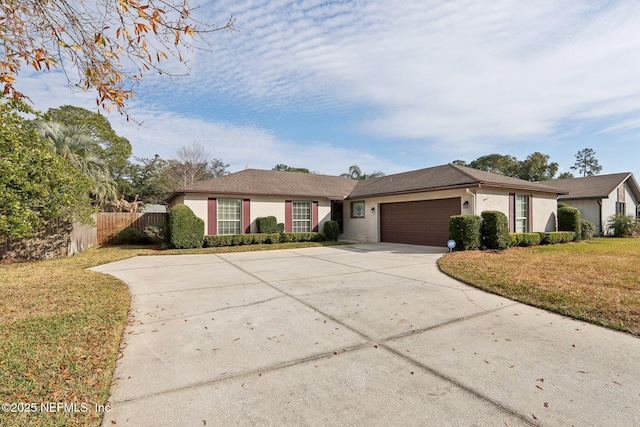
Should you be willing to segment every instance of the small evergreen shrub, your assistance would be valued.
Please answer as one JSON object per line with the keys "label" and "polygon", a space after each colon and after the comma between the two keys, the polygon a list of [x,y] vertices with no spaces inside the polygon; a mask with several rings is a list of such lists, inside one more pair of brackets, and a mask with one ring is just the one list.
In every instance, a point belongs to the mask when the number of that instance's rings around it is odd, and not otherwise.
{"label": "small evergreen shrub", "polygon": [[526,247],[539,245],[542,239],[540,233],[532,232],[527,233],[509,233],[510,239],[510,246],[517,246]]}
{"label": "small evergreen shrub", "polygon": [[620,213],[610,216],[607,221],[607,227],[611,229],[614,237],[624,237],[633,235],[634,232],[638,231],[638,223],[636,219],[632,216],[628,216]]}
{"label": "small evergreen shrub", "polygon": [[574,232],[561,231],[557,232],[552,232],[540,233],[541,237],[540,244],[546,245],[547,244],[551,244],[566,243],[574,241],[576,236]]}
{"label": "small evergreen shrub", "polygon": [[147,237],[148,241],[154,244],[165,244],[169,243],[168,225],[165,221],[161,223],[152,224],[144,228],[144,233]]}
{"label": "small evergreen shrub", "polygon": [[338,240],[339,234],[339,226],[338,222],[331,220],[326,222],[325,222],[323,230],[327,238],[327,240],[336,241]]}
{"label": "small evergreen shrub", "polygon": [[236,246],[258,244],[272,244],[290,242],[317,242],[326,240],[325,233],[309,232],[303,233],[276,233],[266,234],[262,233],[254,234],[215,235],[210,235],[204,236],[204,247],[213,247]]}
{"label": "small evergreen shrub", "polygon": [[256,222],[258,233],[263,234],[272,234],[278,232],[277,220],[275,216],[269,216],[265,217],[260,217],[256,218]]}
{"label": "small evergreen shrub", "polygon": [[170,210],[169,217],[170,241],[173,246],[178,249],[199,248],[203,246],[204,234],[204,221],[196,216],[190,208],[183,204],[177,204]]}
{"label": "small evergreen shrub", "polygon": [[141,245],[148,244],[149,240],[146,234],[136,229],[131,227],[127,227],[116,234],[111,240],[113,244],[118,245]]}
{"label": "small evergreen shrub", "polygon": [[558,226],[558,231],[570,231],[576,233],[576,239],[580,239],[581,235],[581,215],[579,209],[571,207],[562,207],[557,210]]}
{"label": "small evergreen shrub", "polygon": [[284,233],[285,231],[285,227],[284,223],[278,223],[277,226],[277,233]]}
{"label": "small evergreen shrub", "polygon": [[595,234],[596,230],[596,227],[594,223],[587,220],[581,219],[580,223],[581,225],[581,239],[584,240],[588,240],[593,238]]}
{"label": "small evergreen shrub", "polygon": [[456,244],[455,250],[468,250],[479,249],[481,245],[481,226],[482,220],[480,216],[474,215],[455,215],[450,217],[449,226],[449,238],[454,240]]}
{"label": "small evergreen shrub", "polygon": [[565,203],[561,202],[559,202],[558,201],[557,206],[558,209],[562,208],[571,207]]}
{"label": "small evergreen shrub", "polygon": [[485,247],[489,249],[494,249],[503,250],[509,247],[510,242],[509,235],[509,226],[507,216],[503,213],[499,211],[485,211],[481,213],[482,221],[482,242]]}

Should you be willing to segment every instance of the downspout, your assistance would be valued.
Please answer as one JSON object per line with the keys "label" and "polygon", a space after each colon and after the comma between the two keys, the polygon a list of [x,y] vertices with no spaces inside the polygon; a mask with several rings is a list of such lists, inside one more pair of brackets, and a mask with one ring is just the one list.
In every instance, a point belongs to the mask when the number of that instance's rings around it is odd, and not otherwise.
{"label": "downspout", "polygon": [[597,202],[599,206],[599,215],[600,231],[600,235],[603,236],[605,235],[605,232],[602,220],[602,199],[599,199]]}
{"label": "downspout", "polygon": [[469,188],[466,188],[466,193],[472,196],[473,200],[473,205],[472,214],[475,215],[476,215],[476,194],[472,192],[471,192]]}

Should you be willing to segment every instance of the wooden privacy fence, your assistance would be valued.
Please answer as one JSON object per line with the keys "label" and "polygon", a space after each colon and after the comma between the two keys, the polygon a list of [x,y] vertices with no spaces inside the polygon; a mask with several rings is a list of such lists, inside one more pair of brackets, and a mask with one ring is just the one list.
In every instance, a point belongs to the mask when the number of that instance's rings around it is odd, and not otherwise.
{"label": "wooden privacy fence", "polygon": [[115,234],[126,228],[131,227],[143,232],[145,228],[150,225],[165,222],[168,218],[168,214],[164,213],[123,213],[106,212],[97,214],[97,240],[98,244],[108,243]]}
{"label": "wooden privacy fence", "polygon": [[[72,223],[62,220],[52,220],[47,223],[44,228],[36,233],[34,237],[15,239],[5,236],[0,236],[0,260],[9,261],[34,260],[50,259],[70,256],[83,251],[97,244],[97,235],[95,226],[91,224]],[[97,216],[93,215],[94,222]]]}

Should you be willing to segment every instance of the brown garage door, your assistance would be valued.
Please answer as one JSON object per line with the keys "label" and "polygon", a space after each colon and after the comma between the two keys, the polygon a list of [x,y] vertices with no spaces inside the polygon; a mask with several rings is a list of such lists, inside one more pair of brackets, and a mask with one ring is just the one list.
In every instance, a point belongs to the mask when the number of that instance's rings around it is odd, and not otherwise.
{"label": "brown garage door", "polygon": [[380,205],[380,219],[381,241],[386,242],[415,244],[437,246],[445,246],[448,239],[448,230],[449,216],[461,214],[461,198],[456,198],[412,202],[390,203]]}

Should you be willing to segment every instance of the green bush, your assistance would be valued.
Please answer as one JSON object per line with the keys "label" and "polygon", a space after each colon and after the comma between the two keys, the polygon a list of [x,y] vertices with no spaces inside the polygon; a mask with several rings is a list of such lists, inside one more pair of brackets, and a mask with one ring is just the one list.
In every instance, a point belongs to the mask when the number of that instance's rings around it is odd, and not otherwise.
{"label": "green bush", "polygon": [[169,214],[169,219],[170,241],[173,246],[178,249],[199,248],[203,246],[204,234],[204,221],[196,216],[190,208],[183,204],[178,204],[173,207]]}
{"label": "green bush", "polygon": [[558,231],[570,231],[576,233],[576,239],[580,239],[581,235],[581,215],[579,209],[571,207],[562,207],[557,210],[558,224]]}
{"label": "green bush", "polygon": [[607,221],[607,227],[612,229],[614,237],[624,237],[633,235],[634,232],[638,231],[638,223],[636,219],[632,216],[628,216],[623,214],[616,214],[609,217]]}
{"label": "green bush", "polygon": [[168,225],[165,221],[161,223],[152,224],[144,228],[144,233],[147,237],[148,241],[154,244],[165,244],[169,243]]}
{"label": "green bush", "polygon": [[526,247],[539,245],[542,239],[541,234],[541,233],[531,232],[527,233],[509,233],[510,241],[510,246],[519,246]]}
{"label": "green bush", "polygon": [[450,217],[449,226],[449,238],[454,240],[456,244],[455,250],[468,250],[479,249],[481,245],[481,226],[482,220],[480,216],[474,215],[455,215]]}
{"label": "green bush", "polygon": [[594,223],[587,220],[582,219],[580,220],[581,228],[581,239],[584,240],[588,240],[593,238],[595,234],[596,230],[596,227]]}
{"label": "green bush", "polygon": [[256,218],[256,222],[258,233],[263,234],[272,234],[278,232],[277,220],[275,216],[269,216],[265,217],[260,217]]}
{"label": "green bush", "polygon": [[285,227],[284,223],[278,223],[277,226],[277,233],[284,233],[285,231]]}
{"label": "green bush", "polygon": [[304,233],[296,233],[246,234],[224,235],[210,235],[204,236],[204,247],[214,247],[235,246],[257,244],[272,244],[290,242],[313,242],[326,240],[325,233],[309,232]]}
{"label": "green bush", "polygon": [[562,208],[571,207],[565,203],[559,202],[558,201],[557,206],[558,209]]}
{"label": "green bush", "polygon": [[574,241],[576,236],[574,232],[561,231],[557,232],[552,232],[540,233],[541,239],[540,244],[547,245],[545,244],[550,244],[565,243]]}
{"label": "green bush", "polygon": [[339,236],[339,226],[338,222],[331,220],[325,222],[323,230],[328,240],[335,241],[337,241]]}
{"label": "green bush", "polygon": [[510,243],[509,234],[509,226],[507,216],[503,213],[499,211],[485,211],[481,213],[482,221],[482,242],[485,247],[489,249],[495,249],[502,250],[508,248]]}
{"label": "green bush", "polygon": [[141,245],[148,244],[149,240],[146,234],[132,227],[129,227],[122,230],[115,235],[111,240],[112,243],[116,245]]}

